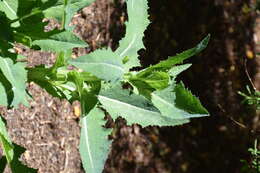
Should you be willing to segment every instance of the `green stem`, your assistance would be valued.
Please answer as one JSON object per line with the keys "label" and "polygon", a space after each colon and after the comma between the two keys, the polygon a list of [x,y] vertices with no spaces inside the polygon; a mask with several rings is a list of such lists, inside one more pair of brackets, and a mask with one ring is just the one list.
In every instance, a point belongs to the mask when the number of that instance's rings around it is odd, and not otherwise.
{"label": "green stem", "polygon": [[62,20],[61,29],[63,30],[65,28],[66,16],[66,7],[68,3],[68,0],[64,0],[64,6]]}
{"label": "green stem", "polygon": [[86,107],[85,102],[83,98],[80,98],[81,112],[81,117],[83,117],[87,116]]}
{"label": "green stem", "polygon": [[38,14],[43,12],[41,11],[43,10],[36,10],[32,12],[31,13],[21,17],[13,20],[10,22],[11,24],[25,19]]}

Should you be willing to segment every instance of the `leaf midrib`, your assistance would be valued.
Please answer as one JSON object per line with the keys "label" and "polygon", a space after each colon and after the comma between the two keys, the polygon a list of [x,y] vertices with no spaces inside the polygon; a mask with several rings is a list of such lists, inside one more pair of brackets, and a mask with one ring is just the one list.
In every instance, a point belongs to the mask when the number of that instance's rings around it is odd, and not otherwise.
{"label": "leaf midrib", "polygon": [[12,13],[16,16],[16,12],[11,8],[5,0],[3,0],[3,2]]}
{"label": "leaf midrib", "polygon": [[83,122],[83,127],[86,127],[84,128],[83,128],[86,135],[85,134],[85,139],[87,147],[87,149],[89,157],[90,163],[92,170],[94,170],[94,167],[93,160],[90,148],[89,140],[88,135],[87,121],[87,117],[86,116]]}
{"label": "leaf midrib", "polygon": [[137,36],[136,35],[135,33],[132,40],[126,49],[121,52],[123,53],[120,53],[120,57],[124,57],[122,56],[131,48],[135,41]]}
{"label": "leaf midrib", "polygon": [[97,65],[101,64],[107,66],[116,68],[122,72],[124,73],[124,69],[122,67],[108,63],[100,62],[83,62],[75,61],[72,63],[85,65],[88,64],[86,65],[91,64]]}
{"label": "leaf midrib", "polygon": [[131,105],[131,104],[116,100],[116,99],[109,98],[105,96],[99,95],[97,96],[100,97],[104,99],[106,99],[112,102],[114,102],[124,105],[135,108],[136,109],[150,113],[155,114],[161,115],[159,114],[161,113],[154,111],[153,111],[146,109],[138,107],[134,105]]}

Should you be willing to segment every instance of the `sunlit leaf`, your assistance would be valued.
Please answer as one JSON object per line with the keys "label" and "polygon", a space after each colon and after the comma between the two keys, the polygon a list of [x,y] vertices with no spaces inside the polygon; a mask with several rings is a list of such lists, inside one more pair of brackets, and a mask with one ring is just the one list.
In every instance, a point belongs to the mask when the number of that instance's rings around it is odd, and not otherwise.
{"label": "sunlit leaf", "polygon": [[44,39],[36,40],[32,42],[32,45],[37,45],[44,51],[50,51],[59,52],[69,50],[76,47],[87,47],[87,44],[71,32],[69,31],[66,31],[56,34],[53,35],[48,38]]}
{"label": "sunlit leaf", "polygon": [[108,81],[116,81],[122,79],[124,72],[123,65],[120,59],[117,54],[116,54],[109,49],[106,50],[104,49],[100,50],[97,50],[92,53],[85,55],[75,59],[69,61],[69,63],[79,68],[96,76],[101,79]]}
{"label": "sunlit leaf", "polygon": [[121,40],[119,44],[119,48],[116,51],[116,53],[121,56],[122,61],[126,56],[128,60],[124,65],[124,66],[127,70],[131,68],[136,66],[140,66],[140,63],[138,59],[138,51],[144,47],[142,39],[143,39],[144,33],[149,23],[148,16],[148,11],[147,13],[148,8],[147,1],[145,0],[127,0],[127,6],[128,22],[126,22],[126,32],[125,37]]}
{"label": "sunlit leaf", "polygon": [[[12,88],[5,88],[7,93],[10,92],[14,93],[13,94],[13,97],[10,105],[12,106],[16,106],[20,103],[22,103],[26,105],[28,105],[27,99],[26,86],[27,77],[27,73],[25,69],[25,65],[22,63],[18,63],[14,64],[11,59],[7,58],[0,57],[0,70],[1,70],[3,74],[10,83],[12,86]],[[8,84],[3,84],[2,82],[2,85],[6,85]]]}
{"label": "sunlit leaf", "polygon": [[81,130],[80,145],[80,152],[83,164],[83,166],[86,172],[91,173],[101,173],[104,167],[105,162],[108,156],[108,155],[110,148],[112,142],[108,140],[108,136],[111,132],[111,130],[103,127],[105,124],[104,116],[105,116],[104,112],[97,108],[94,108],[89,114],[81,119],[82,126]]}
{"label": "sunlit leaf", "polygon": [[160,112],[149,100],[142,96],[132,93],[128,90],[124,90],[119,85],[110,89],[101,92],[98,96],[99,100],[103,106],[109,113],[113,119],[117,119],[118,117],[122,117],[126,119],[129,125],[134,124],[139,124],[144,127],[149,126],[171,126],[180,125],[189,122],[188,119],[172,119],[166,116],[162,116]]}

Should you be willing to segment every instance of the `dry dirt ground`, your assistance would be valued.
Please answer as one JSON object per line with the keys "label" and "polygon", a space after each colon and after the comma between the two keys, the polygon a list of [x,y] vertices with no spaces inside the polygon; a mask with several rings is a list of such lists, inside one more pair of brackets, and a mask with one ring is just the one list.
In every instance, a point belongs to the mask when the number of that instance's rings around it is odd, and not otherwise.
{"label": "dry dirt ground", "polygon": [[[212,39],[206,51],[191,60],[194,66],[180,77],[202,101],[212,115],[208,118],[197,119],[185,126],[173,128],[163,128],[151,127],[143,129],[136,125],[131,127],[125,125],[124,120],[118,120],[113,124],[114,130],[112,136],[115,140],[104,172],[111,173],[177,173],[189,172],[212,173],[226,172],[239,173],[242,165],[240,159],[250,160],[247,149],[252,143],[253,139],[259,137],[259,116],[253,110],[245,108],[241,103],[241,98],[237,94],[237,90],[244,90],[246,84],[250,84],[245,74],[244,59],[248,60],[248,70],[259,90],[259,57],[251,57],[250,54],[260,50],[256,44],[260,38],[260,17],[253,11],[248,11],[255,3],[254,1],[242,0],[231,1],[227,0],[199,0],[192,3],[188,0],[164,1],[156,1],[150,0],[149,4],[152,23],[146,32],[144,41],[147,48],[146,52],[140,51],[141,59],[144,65],[152,64],[193,46],[208,33],[212,34]],[[78,103],[71,105],[66,101],[54,98],[31,82],[28,86],[28,90],[33,96],[29,108],[21,106],[17,109],[7,110],[1,107],[0,112],[7,120],[8,131],[13,141],[27,149],[22,158],[23,162],[32,167],[37,168],[39,173],[84,173],[78,151],[80,128],[78,124],[79,119],[77,113]],[[91,46],[85,49],[75,49],[75,55],[81,55],[103,46],[117,47],[118,41],[124,34],[124,22],[127,17],[123,0],[97,0],[94,4],[82,10],[71,22],[76,25],[75,32]],[[51,65],[56,60],[53,54],[36,51],[32,51],[19,47],[20,51],[27,55],[30,66],[42,64]],[[239,126],[236,122],[243,123],[246,127]],[[51,23],[50,28],[56,27],[56,23]]]}

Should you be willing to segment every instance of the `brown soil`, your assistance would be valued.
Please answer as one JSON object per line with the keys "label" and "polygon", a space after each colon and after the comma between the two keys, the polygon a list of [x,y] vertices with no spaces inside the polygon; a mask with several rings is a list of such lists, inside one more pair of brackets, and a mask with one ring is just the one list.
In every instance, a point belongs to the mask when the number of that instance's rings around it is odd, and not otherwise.
{"label": "brown soil", "polygon": [[[258,33],[259,24],[254,26],[257,15],[254,11],[248,11],[256,2],[247,0],[238,0],[234,1],[222,0],[209,1],[205,0],[190,1],[186,0],[178,0],[174,1],[150,1],[149,5],[152,23],[146,32],[144,41],[147,51],[140,51],[141,59],[144,65],[152,64],[193,46],[207,34],[211,32],[212,38],[208,48],[200,55],[188,61],[194,64],[192,68],[184,73],[180,78],[192,91],[195,95],[199,96],[202,102],[208,109],[211,114],[208,118],[194,120],[189,124],[180,127],[168,128],[151,127],[143,129],[136,125],[131,127],[125,125],[124,120],[117,120],[114,126],[114,132],[112,136],[115,140],[104,171],[108,173],[167,173],[198,172],[202,173],[229,172],[236,173],[240,172],[242,166],[241,159],[250,159],[247,150],[255,138],[259,137],[259,114],[241,104],[241,98],[236,92],[244,89],[249,82],[245,72],[244,59],[248,59],[248,71],[259,88],[259,56],[252,59],[246,58],[249,51],[259,50],[254,41],[254,32]],[[27,87],[33,97],[28,108],[21,106],[17,109],[6,110],[1,108],[0,113],[6,118],[9,132],[13,141],[27,149],[22,158],[27,165],[39,169],[39,173],[84,173],[78,151],[80,128],[74,110],[78,107],[77,103],[71,105],[67,102],[52,97],[33,83]],[[77,25],[75,31],[80,36],[91,46],[85,49],[75,49],[75,55],[81,55],[100,47],[109,46],[116,49],[118,41],[124,34],[124,22],[127,17],[125,10],[125,4],[120,0],[98,0],[92,5],[84,9],[74,18],[72,23]],[[29,65],[33,66],[39,64],[52,65],[56,57],[52,54],[34,51],[22,50],[29,59]],[[256,33],[255,38],[260,38]],[[239,125],[238,122],[246,126]]]}

